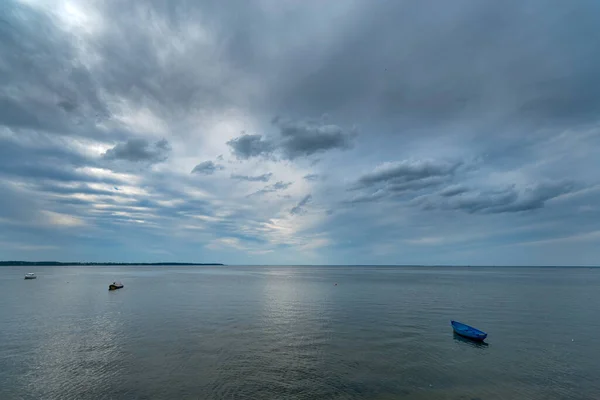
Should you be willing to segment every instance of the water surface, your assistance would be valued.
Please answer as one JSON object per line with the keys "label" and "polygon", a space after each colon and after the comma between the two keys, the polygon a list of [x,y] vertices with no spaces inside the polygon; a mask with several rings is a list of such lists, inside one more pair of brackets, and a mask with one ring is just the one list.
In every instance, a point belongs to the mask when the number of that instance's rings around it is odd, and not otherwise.
{"label": "water surface", "polygon": [[[597,337],[600,330],[600,270],[589,269],[346,267],[69,267],[0,267],[0,399],[475,399],[600,399],[600,345]],[[488,346],[480,346],[453,336],[449,323],[450,318],[472,324],[489,333]],[[126,288],[111,293],[106,289],[112,280],[122,280]],[[39,279],[25,281],[22,276],[33,269]]]}

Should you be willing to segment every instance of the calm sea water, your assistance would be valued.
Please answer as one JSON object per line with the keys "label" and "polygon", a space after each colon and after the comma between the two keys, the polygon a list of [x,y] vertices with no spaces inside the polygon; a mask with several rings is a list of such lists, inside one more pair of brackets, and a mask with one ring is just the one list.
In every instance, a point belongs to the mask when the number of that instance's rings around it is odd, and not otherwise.
{"label": "calm sea water", "polygon": [[[0,267],[0,399],[463,399],[600,399],[600,269],[334,267]],[[476,345],[453,336],[449,323],[450,318],[472,324],[489,333],[488,346]],[[115,279],[126,284],[123,290],[109,292],[106,286]],[[22,276],[33,269],[39,279],[25,281]]]}

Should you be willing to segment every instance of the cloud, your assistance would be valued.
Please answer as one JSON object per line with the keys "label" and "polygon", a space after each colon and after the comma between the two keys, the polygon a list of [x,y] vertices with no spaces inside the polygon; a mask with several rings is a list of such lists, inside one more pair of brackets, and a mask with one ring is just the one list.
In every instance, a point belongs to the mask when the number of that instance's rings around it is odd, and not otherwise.
{"label": "cloud", "polygon": [[[466,179],[465,172],[457,176],[457,172],[466,164],[462,162],[451,162],[428,159],[429,160],[409,160],[381,164],[372,171],[359,177],[356,184],[350,189],[362,192],[343,202],[347,204],[356,204],[374,202],[390,199],[400,201],[408,200],[407,204],[419,206],[423,210],[459,210],[471,214],[491,214],[525,212],[543,208],[548,200],[573,191],[577,186],[572,180],[544,181],[533,184],[525,184],[518,187],[514,184],[500,189],[469,189],[466,185],[453,183],[456,179]],[[431,191],[441,186],[444,188],[437,192]],[[472,172],[474,168],[464,168],[465,171]]]}
{"label": "cloud", "polygon": [[448,182],[448,178],[445,176],[431,176],[420,179],[409,180],[404,182],[395,182],[387,184],[385,188],[388,192],[393,193],[399,193],[409,191],[414,191],[418,190],[431,188],[445,184]]}
{"label": "cloud", "polygon": [[248,197],[258,195],[280,191],[284,190],[291,186],[293,182],[289,182],[279,181],[275,183],[274,184],[265,186],[264,188],[248,195]]}
{"label": "cloud", "polygon": [[265,139],[260,135],[243,135],[228,141],[227,144],[232,150],[234,155],[239,159],[247,159],[254,157],[270,155],[274,149],[274,144]]}
{"label": "cloud", "polygon": [[427,209],[439,208],[443,209],[460,210],[471,214],[478,213],[487,214],[510,213],[530,211],[539,209],[544,207],[547,201],[564,194],[569,193],[576,189],[576,184],[571,181],[549,181],[526,186],[526,187],[520,190],[514,185],[504,189],[475,191],[471,192],[462,192],[461,196],[453,196],[448,200],[437,200],[427,199],[421,202],[423,207]]}
{"label": "cloud", "polygon": [[85,222],[81,219],[77,217],[60,213],[48,211],[42,211],[42,214],[46,217],[47,221],[51,225],[55,226],[72,227],[76,227],[85,225]]}
{"label": "cloud", "polygon": [[320,175],[318,174],[307,174],[302,178],[308,181],[315,181],[319,179]]}
{"label": "cloud", "polygon": [[353,146],[353,140],[357,134],[355,130],[345,130],[338,125],[328,124],[321,120],[292,120],[275,117],[272,122],[277,129],[277,134],[270,137],[264,137],[260,135],[243,135],[227,142],[235,156],[239,159],[248,159],[254,157],[275,155],[283,160],[291,160],[333,150],[347,150]]}
{"label": "cloud", "polygon": [[444,188],[439,194],[442,196],[447,197],[451,197],[459,195],[464,193],[468,191],[468,188],[462,185],[454,185]]}
{"label": "cloud", "polygon": [[221,165],[217,164],[212,161],[203,161],[195,166],[191,172],[193,174],[201,174],[210,175],[215,174],[213,173],[217,171],[225,168]]}
{"label": "cloud", "polygon": [[272,176],[273,174],[269,172],[270,173],[267,173],[255,176],[244,175],[232,174],[230,179],[239,180],[253,182],[268,182]]}
{"label": "cloud", "polygon": [[358,179],[358,183],[363,186],[371,186],[382,183],[395,183],[399,184],[426,179],[434,177],[450,177],[462,164],[462,162],[449,162],[424,159],[426,160],[408,160],[397,162],[387,162],[382,164],[375,168],[373,172],[368,173],[362,176]]}
{"label": "cloud", "polygon": [[279,128],[279,133],[281,137],[281,141],[279,145],[283,153],[284,158],[292,160],[296,158],[303,157],[336,149],[341,150],[346,150],[351,148],[353,144],[352,142],[356,135],[356,130],[351,130],[347,131],[337,125],[327,124],[322,121],[301,120],[297,121],[289,120],[276,117],[273,121],[274,125]]}
{"label": "cloud", "polygon": [[389,194],[386,190],[379,189],[374,192],[364,193],[353,196],[350,200],[344,200],[343,203],[348,204],[357,204],[361,203],[374,202],[382,199]]}
{"label": "cloud", "polygon": [[168,157],[171,151],[171,147],[165,138],[154,143],[152,143],[145,139],[131,139],[123,143],[120,143],[109,149],[103,155],[106,160],[120,160],[132,162],[140,162],[157,163],[165,161]]}
{"label": "cloud", "polygon": [[364,192],[344,202],[352,204],[377,201],[389,197],[401,196],[408,192],[412,192],[435,188],[444,185],[448,185],[454,178],[455,173],[464,163],[460,161],[451,162],[429,159],[417,159],[382,163],[371,172],[359,176],[355,183],[349,190],[354,191],[360,191]]}
{"label": "cloud", "polygon": [[290,210],[290,214],[295,215],[303,214],[307,211],[303,208],[311,201],[313,195],[309,194],[308,194],[299,201],[296,206],[295,206]]}

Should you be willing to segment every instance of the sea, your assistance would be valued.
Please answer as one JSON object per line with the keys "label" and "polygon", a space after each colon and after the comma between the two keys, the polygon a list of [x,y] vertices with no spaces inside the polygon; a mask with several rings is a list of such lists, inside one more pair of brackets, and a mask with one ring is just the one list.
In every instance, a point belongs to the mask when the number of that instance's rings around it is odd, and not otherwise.
{"label": "sea", "polygon": [[[0,267],[0,400],[23,399],[402,399],[492,400],[497,399],[600,399],[600,268],[309,266],[74,266],[37,267]],[[450,320],[465,322],[489,333],[485,344],[478,344],[453,335]],[[108,292],[108,284],[120,280],[125,288]],[[23,280],[26,272],[36,272],[37,280]]]}

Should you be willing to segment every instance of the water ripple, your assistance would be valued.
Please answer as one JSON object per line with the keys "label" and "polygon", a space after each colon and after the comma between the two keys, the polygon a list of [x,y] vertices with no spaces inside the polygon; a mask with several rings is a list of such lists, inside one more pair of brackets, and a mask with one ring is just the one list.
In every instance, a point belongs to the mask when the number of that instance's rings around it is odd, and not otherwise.
{"label": "water ripple", "polygon": [[[2,343],[0,350],[0,399],[434,399],[594,399],[600,391],[596,375],[600,349],[594,345],[600,325],[600,270],[380,268],[337,267],[177,268],[170,270],[146,268],[46,268],[35,282],[23,282],[21,268],[5,268],[0,287],[4,302],[0,312]],[[475,344],[452,334],[449,324],[451,318],[474,324],[490,333],[488,345]],[[122,279],[127,288],[110,294],[106,289],[106,282]]]}

